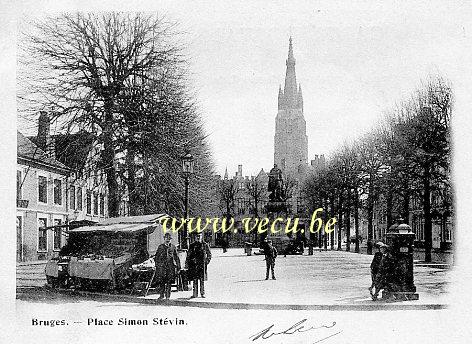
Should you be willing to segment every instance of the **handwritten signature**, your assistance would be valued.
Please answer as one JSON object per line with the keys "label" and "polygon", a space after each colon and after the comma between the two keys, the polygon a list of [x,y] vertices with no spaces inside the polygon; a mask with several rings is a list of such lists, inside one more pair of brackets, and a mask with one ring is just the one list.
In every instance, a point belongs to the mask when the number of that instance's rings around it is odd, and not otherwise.
{"label": "handwritten signature", "polygon": [[[318,326],[308,326],[304,323],[308,320],[306,319],[302,319],[283,331],[277,332],[275,333],[273,329],[275,325],[273,324],[262,330],[254,334],[249,337],[253,341],[260,339],[268,339],[274,336],[283,335],[292,335],[296,333],[303,333],[316,330],[333,328],[337,325],[334,321],[330,324],[325,324]],[[318,339],[317,341],[312,344],[318,343],[341,333],[341,330],[337,332],[329,335],[329,336]]]}

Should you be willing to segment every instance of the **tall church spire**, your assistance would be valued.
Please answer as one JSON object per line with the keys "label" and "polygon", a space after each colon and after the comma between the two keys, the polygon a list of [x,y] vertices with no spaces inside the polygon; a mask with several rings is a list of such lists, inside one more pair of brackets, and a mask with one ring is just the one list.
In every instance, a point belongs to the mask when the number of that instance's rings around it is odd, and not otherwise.
{"label": "tall church spire", "polygon": [[286,60],[286,68],[285,83],[283,91],[279,85],[278,100],[278,112],[276,117],[274,141],[274,163],[278,165],[285,173],[295,176],[301,176],[306,170],[308,159],[308,138],[306,134],[306,124],[303,113],[303,99],[301,85],[297,84],[295,69],[295,61],[292,40],[291,36],[289,40],[288,56]]}
{"label": "tall church spire", "polygon": [[288,57],[286,61],[286,71],[284,91],[285,100],[288,107],[292,107],[298,103],[297,94],[297,85],[295,69],[295,59],[293,53],[292,39],[290,36],[289,43]]}
{"label": "tall church spire", "polygon": [[288,104],[294,104],[293,100],[295,100],[295,96],[297,93],[297,77],[295,74],[295,59],[293,55],[292,37],[290,37],[288,48],[288,57],[285,63],[287,65],[287,69],[285,73],[285,84],[284,93]]}

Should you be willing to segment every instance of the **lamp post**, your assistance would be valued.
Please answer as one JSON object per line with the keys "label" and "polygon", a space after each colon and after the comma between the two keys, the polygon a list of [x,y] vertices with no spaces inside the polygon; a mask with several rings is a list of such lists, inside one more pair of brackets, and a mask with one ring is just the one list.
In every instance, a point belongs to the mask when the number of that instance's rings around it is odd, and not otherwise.
{"label": "lamp post", "polygon": [[[182,157],[182,172],[184,177],[185,185],[185,222],[187,222],[189,215],[189,179],[190,175],[194,173],[194,159],[192,155],[188,152],[185,156]],[[187,223],[185,223],[184,228],[182,233],[181,242],[182,247],[188,249],[189,245],[189,241],[187,229]]]}

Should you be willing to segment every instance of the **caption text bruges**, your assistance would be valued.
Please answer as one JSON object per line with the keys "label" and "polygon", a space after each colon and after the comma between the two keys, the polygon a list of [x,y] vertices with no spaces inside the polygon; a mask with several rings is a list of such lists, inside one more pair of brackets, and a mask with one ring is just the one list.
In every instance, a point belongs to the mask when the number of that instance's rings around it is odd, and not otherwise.
{"label": "caption text bruges", "polygon": [[[156,317],[151,320],[147,319],[134,319],[124,318],[114,319],[110,319],[88,318],[87,322],[77,321],[72,322],[75,324],[80,324],[84,323],[88,326],[111,326],[115,325],[122,326],[144,326],[151,325],[168,326],[172,326],[187,325],[187,322],[185,320],[177,318],[160,318]],[[32,318],[32,326],[47,326],[51,327],[60,326],[65,326],[69,325],[69,322],[63,319],[61,320],[40,320],[36,318]]]}

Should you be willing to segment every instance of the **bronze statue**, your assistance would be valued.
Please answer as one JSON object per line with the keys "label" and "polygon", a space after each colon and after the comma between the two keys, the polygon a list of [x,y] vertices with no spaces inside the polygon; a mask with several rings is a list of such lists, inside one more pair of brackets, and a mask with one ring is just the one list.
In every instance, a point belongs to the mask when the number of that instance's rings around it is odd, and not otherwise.
{"label": "bronze statue", "polygon": [[269,173],[269,177],[268,190],[270,194],[269,195],[269,200],[273,202],[282,202],[283,200],[284,195],[283,184],[283,177],[282,172],[277,166],[277,164],[274,164],[274,166]]}

